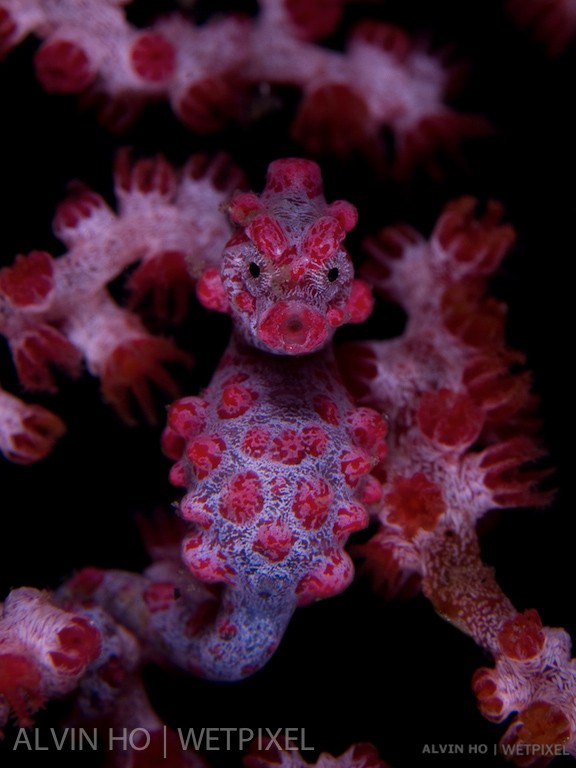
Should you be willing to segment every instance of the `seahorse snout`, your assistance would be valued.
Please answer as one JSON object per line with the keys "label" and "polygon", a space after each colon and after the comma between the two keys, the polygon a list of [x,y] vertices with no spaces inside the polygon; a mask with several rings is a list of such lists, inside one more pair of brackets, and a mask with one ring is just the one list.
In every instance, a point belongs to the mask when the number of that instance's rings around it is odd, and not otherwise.
{"label": "seahorse snout", "polygon": [[303,354],[315,351],[328,339],[328,325],[325,317],[316,310],[301,302],[289,301],[282,301],[269,309],[264,315],[258,326],[257,333],[259,340],[273,351],[295,354]]}

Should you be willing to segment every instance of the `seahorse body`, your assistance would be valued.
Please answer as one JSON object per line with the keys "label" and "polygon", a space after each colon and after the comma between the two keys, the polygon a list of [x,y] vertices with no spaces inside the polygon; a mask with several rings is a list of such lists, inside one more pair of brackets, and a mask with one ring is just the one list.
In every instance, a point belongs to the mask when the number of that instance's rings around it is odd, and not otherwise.
{"label": "seahorse body", "polygon": [[375,410],[355,407],[339,376],[328,343],[335,328],[347,320],[361,321],[371,309],[371,298],[363,282],[353,280],[353,267],[341,240],[357,220],[353,206],[340,200],[329,205],[324,200],[318,165],[305,160],[278,160],[270,166],[266,189],[259,197],[251,193],[239,195],[229,206],[233,220],[242,226],[226,246],[220,273],[209,269],[200,283],[199,294],[208,306],[231,312],[235,322],[234,338],[209,386],[202,396],[181,399],[171,407],[163,448],[176,461],[170,479],[188,490],[179,507],[181,516],[193,525],[183,544],[183,559],[194,576],[205,582],[225,584],[218,624],[226,613],[226,641],[206,637],[198,666],[209,676],[231,678],[243,676],[262,666],[276,647],[296,606],[342,591],[352,579],[353,567],[343,548],[349,534],[368,524],[366,506],[381,499],[381,484],[369,473],[385,458],[386,423]]}
{"label": "seahorse body", "polygon": [[[366,526],[368,519],[365,505],[378,501],[381,495],[380,483],[368,473],[385,457],[385,422],[374,410],[355,407],[339,377],[329,350],[301,358],[274,357],[236,343],[228,351],[204,396],[183,398],[171,406],[163,443],[168,454],[178,459],[171,472],[171,481],[188,489],[179,506],[181,517],[194,524],[183,542],[183,559],[193,575],[205,582],[226,584],[223,608],[229,613],[228,632],[232,637],[225,642],[207,643],[207,656],[225,653],[218,666],[226,666],[226,675],[247,674],[264,663],[276,647],[296,606],[338,593],[348,586],[353,574],[352,562],[342,549],[350,533]],[[200,667],[215,667],[211,658],[204,658]]]}

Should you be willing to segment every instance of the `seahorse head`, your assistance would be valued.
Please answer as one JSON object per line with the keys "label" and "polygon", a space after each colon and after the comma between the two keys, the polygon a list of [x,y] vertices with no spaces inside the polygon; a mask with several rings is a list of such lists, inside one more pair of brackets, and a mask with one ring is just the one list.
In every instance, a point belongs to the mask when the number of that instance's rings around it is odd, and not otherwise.
{"label": "seahorse head", "polygon": [[329,341],[337,327],[347,322],[362,322],[373,308],[370,290],[363,281],[354,279],[352,262],[343,244],[346,233],[354,227],[357,217],[355,208],[348,202],[338,201],[327,204],[323,194],[320,170],[316,163],[302,159],[280,159],[269,165],[266,187],[260,195],[250,192],[237,195],[229,205],[229,214],[238,229],[226,245],[220,269],[204,272],[198,287],[199,298],[207,307],[231,313],[237,333],[246,341],[257,348],[280,354],[296,355],[314,352]]}

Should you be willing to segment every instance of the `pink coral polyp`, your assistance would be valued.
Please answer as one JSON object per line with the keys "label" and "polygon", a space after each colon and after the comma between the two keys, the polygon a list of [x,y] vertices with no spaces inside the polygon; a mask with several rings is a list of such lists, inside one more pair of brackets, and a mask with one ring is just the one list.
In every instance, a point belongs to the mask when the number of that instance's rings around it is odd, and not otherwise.
{"label": "pink coral polyp", "polygon": [[0,290],[15,307],[31,307],[42,308],[46,303],[53,289],[53,267],[50,255],[42,251],[34,251],[26,256],[21,255],[17,256],[13,266],[0,269]]}

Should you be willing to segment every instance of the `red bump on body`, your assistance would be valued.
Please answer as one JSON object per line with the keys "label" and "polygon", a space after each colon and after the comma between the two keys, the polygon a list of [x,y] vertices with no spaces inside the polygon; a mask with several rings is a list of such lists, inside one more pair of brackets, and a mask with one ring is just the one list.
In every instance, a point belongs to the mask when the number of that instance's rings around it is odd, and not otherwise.
{"label": "red bump on body", "polygon": [[222,496],[220,502],[220,512],[223,517],[237,524],[242,524],[250,521],[259,513],[263,505],[263,495],[262,484],[257,474],[251,471],[236,474],[231,480],[227,490]]}

